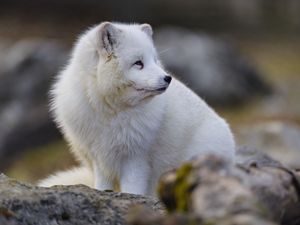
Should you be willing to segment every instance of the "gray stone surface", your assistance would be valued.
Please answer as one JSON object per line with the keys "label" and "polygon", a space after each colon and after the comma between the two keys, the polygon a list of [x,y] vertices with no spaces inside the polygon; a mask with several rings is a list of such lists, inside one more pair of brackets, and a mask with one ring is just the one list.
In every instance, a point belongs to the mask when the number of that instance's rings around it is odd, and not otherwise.
{"label": "gray stone surface", "polygon": [[288,225],[292,225],[299,224],[300,214],[300,178],[295,171],[290,170],[282,166],[273,159],[256,155],[251,164],[241,162],[233,167],[228,165],[227,163],[215,156],[210,156],[196,159],[174,171],[167,173],[162,178],[159,188],[159,192],[162,200],[166,205],[169,211],[174,212],[184,212],[191,215],[195,215],[199,218],[206,224],[210,221],[214,224],[273,224],[278,223]]}
{"label": "gray stone surface", "polygon": [[147,206],[160,213],[163,211],[162,207],[158,200],[151,198],[123,193],[103,192],[92,189],[82,185],[70,186],[57,186],[50,188],[44,188],[27,185],[8,178],[3,173],[0,177],[0,224],[3,225],[31,225],[35,224],[50,225],[81,225],[94,224],[121,225],[126,224],[125,219],[128,209],[133,205],[139,204]]}

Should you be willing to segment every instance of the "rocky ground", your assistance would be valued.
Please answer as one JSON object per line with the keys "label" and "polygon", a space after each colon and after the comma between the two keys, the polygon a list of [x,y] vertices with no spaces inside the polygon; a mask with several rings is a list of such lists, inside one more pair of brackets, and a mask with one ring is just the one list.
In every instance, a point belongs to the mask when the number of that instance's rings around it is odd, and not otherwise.
{"label": "rocky ground", "polygon": [[158,189],[158,194],[161,201],[153,198],[122,193],[104,192],[95,190],[82,185],[68,186],[56,186],[49,188],[36,187],[10,179],[2,174],[0,178],[0,223],[4,225],[55,224],[100,224],[165,225],[194,224],[205,225],[209,224],[240,225],[273,225],[277,224],[292,225],[300,224],[300,172],[289,169],[262,153],[251,154],[248,150],[240,149],[239,154],[243,160],[235,166],[228,165],[228,163],[215,156],[209,156],[192,160],[176,170],[166,173],[161,179]]}
{"label": "rocky ground", "polygon": [[136,204],[144,205],[149,207],[160,214],[163,210],[162,205],[155,199],[122,193],[104,192],[94,190],[82,185],[70,186],[58,186],[50,188],[43,188],[21,183],[11,179],[2,174],[0,177],[0,225],[13,225],[20,224],[25,225],[33,224],[52,225],[63,224],[67,225],[100,224],[126,224],[126,215],[129,207]]}
{"label": "rocky ground", "polygon": [[228,166],[224,161],[212,156],[200,159],[196,159],[190,163],[187,163],[177,170],[166,174],[162,179],[159,188],[159,192],[162,200],[170,212],[175,213],[183,213],[188,219],[195,218],[202,222],[198,224],[207,224],[208,220],[212,224],[300,224],[300,182],[300,174],[283,166],[278,162],[263,154],[249,155],[245,154],[246,150],[242,150],[239,154],[244,155],[244,160],[233,167]]}

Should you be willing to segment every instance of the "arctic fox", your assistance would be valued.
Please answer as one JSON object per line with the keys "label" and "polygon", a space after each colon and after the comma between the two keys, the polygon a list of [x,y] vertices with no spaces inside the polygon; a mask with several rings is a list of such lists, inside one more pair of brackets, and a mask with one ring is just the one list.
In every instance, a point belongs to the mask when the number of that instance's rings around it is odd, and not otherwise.
{"label": "arctic fox", "polygon": [[77,184],[82,183],[100,190],[113,189],[117,182],[122,192],[147,195],[155,195],[155,188],[161,174],[180,165],[194,156],[213,153],[233,162],[235,155],[235,145],[233,136],[227,123],[211,108],[200,98],[182,83],[168,74],[161,64],[152,39],[152,27],[148,24],[127,24],[104,22],[89,30],[80,37],[74,48],[70,62],[67,66],[59,75],[53,87],[52,94],[52,110],[57,123],[71,147],[72,151],[82,164],[80,168],[56,174],[40,182],[40,186],[49,186],[57,184]]}

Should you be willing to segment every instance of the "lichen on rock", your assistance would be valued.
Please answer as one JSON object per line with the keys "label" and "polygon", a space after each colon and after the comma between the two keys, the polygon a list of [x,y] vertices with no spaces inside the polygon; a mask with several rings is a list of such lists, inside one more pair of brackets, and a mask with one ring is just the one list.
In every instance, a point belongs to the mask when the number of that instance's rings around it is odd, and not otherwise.
{"label": "lichen on rock", "polygon": [[183,165],[176,170],[170,171],[162,176],[158,189],[159,196],[166,206],[169,213],[164,216],[158,216],[152,215],[148,222],[146,217],[142,220],[145,209],[140,209],[140,214],[136,213],[135,219],[131,218],[130,221],[132,225],[167,224],[189,224],[212,225],[216,224],[229,225],[233,224],[244,225],[270,225],[279,224],[292,225],[299,224],[300,213],[299,178],[296,172],[284,167],[270,157],[263,154],[257,154],[252,159],[250,155],[243,158],[237,165],[233,166],[217,156],[206,156],[195,159]]}

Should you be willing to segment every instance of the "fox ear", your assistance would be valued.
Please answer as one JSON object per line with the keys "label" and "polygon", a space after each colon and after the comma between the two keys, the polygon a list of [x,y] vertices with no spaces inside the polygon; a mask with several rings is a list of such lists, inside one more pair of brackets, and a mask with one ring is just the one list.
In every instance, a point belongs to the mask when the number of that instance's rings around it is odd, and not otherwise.
{"label": "fox ear", "polygon": [[146,23],[145,24],[141,24],[140,26],[141,30],[151,37],[152,37],[153,33],[153,31],[151,25],[150,25]]}
{"label": "fox ear", "polygon": [[118,36],[121,32],[121,30],[115,27],[112,23],[108,22],[104,22],[102,23],[101,23],[99,28],[100,42],[100,47],[103,49],[110,55],[113,53],[118,43]]}

